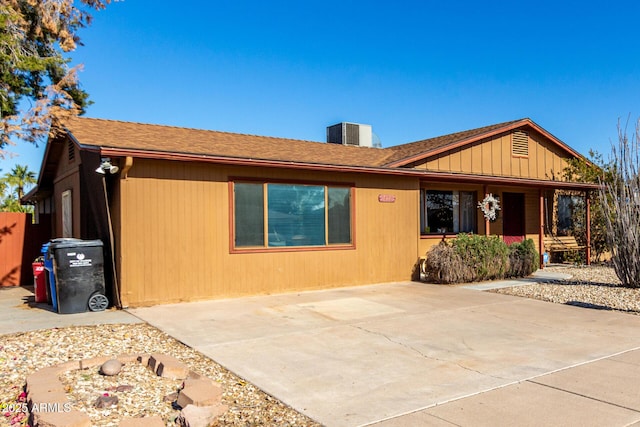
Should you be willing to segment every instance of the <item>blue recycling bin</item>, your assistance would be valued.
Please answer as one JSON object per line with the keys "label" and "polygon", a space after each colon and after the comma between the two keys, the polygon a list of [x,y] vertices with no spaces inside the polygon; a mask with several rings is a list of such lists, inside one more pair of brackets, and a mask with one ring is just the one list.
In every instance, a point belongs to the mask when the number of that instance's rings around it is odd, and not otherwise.
{"label": "blue recycling bin", "polygon": [[[45,277],[45,285],[47,301],[48,304],[52,304],[55,299],[51,294],[55,294],[55,279],[53,269],[53,260],[48,255],[50,242],[44,243],[41,248],[41,253],[43,257],[44,261],[44,267],[46,272]],[[55,311],[57,307],[57,301],[54,306]]]}

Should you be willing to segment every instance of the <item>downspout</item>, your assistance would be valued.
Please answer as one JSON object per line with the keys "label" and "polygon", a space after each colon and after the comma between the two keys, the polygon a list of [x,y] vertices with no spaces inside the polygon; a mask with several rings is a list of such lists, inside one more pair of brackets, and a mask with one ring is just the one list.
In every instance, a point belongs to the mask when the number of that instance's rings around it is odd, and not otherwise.
{"label": "downspout", "polygon": [[128,171],[130,170],[133,165],[133,157],[131,156],[126,156],[124,165],[122,166],[121,175],[121,179],[126,179],[128,175]]}

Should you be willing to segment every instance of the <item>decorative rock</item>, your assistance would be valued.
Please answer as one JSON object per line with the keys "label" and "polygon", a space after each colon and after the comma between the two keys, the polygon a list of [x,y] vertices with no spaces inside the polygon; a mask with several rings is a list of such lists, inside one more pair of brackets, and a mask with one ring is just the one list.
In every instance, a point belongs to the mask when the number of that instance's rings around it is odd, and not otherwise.
{"label": "decorative rock", "polygon": [[[155,374],[156,372],[159,364],[164,355],[160,353],[154,353],[148,356],[148,366]],[[142,359],[141,362],[142,364]]]}
{"label": "decorative rock", "polygon": [[139,361],[139,360],[141,356],[140,354],[121,354],[116,357],[117,360],[124,364]]}
{"label": "decorative rock", "polygon": [[220,404],[221,400],[222,392],[221,386],[209,379],[204,378],[196,380],[192,379],[185,380],[182,390],[180,390],[177,401],[177,405],[183,408],[192,405],[200,407]]}
{"label": "decorative rock", "polygon": [[171,379],[183,379],[187,377],[189,373],[189,370],[187,366],[181,362],[177,361],[169,360],[163,360],[159,365],[156,372],[158,376],[160,376]]}
{"label": "decorative rock", "polygon": [[88,415],[78,410],[72,410],[68,412],[38,412],[33,414],[33,425],[41,427],[91,427],[90,419]]}
{"label": "decorative rock", "polygon": [[55,368],[60,369],[61,372],[66,372],[68,371],[80,369],[80,364],[78,360],[72,360],[74,361],[70,361],[56,365]]}
{"label": "decorative rock", "polygon": [[189,405],[182,409],[182,410],[177,420],[176,419],[177,424],[183,427],[208,427],[214,424],[217,418],[228,410],[227,405],[221,405],[198,407],[193,405]]}
{"label": "decorative rock", "polygon": [[64,391],[64,386],[57,378],[51,377],[49,378],[42,378],[37,381],[32,380],[27,382],[26,391],[29,395],[34,391],[40,392],[55,391]]}
{"label": "decorative rock", "polygon": [[27,401],[31,409],[33,406],[40,407],[40,405],[45,404],[58,407],[62,407],[65,403],[69,403],[65,391],[55,390],[50,391],[45,389],[36,389],[35,387],[29,392]]}
{"label": "decorative rock", "polygon": [[110,359],[109,357],[97,357],[93,358],[80,360],[80,369],[86,369],[95,367],[101,365]]}
{"label": "decorative rock", "polygon": [[94,404],[94,407],[99,408],[107,408],[116,405],[118,402],[118,397],[114,395],[110,396],[99,396],[96,400]]}
{"label": "decorative rock", "polygon": [[197,372],[191,370],[188,372],[187,379],[201,379],[203,376]]}
{"label": "decorative rock", "polygon": [[104,375],[109,376],[113,376],[119,374],[122,368],[123,364],[119,360],[115,359],[111,359],[101,364],[100,372]]}
{"label": "decorative rock", "polygon": [[34,373],[27,376],[26,381],[27,393],[31,387],[37,384],[54,384],[59,382],[59,375],[61,372],[60,368],[55,367],[49,367],[43,368],[39,370]]}
{"label": "decorative rock", "polygon": [[163,401],[166,402],[173,402],[177,400],[178,396],[178,392],[173,392],[163,397]]}
{"label": "decorative rock", "polygon": [[148,366],[150,358],[150,355],[146,354],[142,354],[144,355],[140,355],[137,357],[137,361],[144,366]]}
{"label": "decorative rock", "polygon": [[112,386],[104,389],[106,390],[104,391],[126,392],[132,391],[134,387],[130,385],[120,385],[116,386]]}
{"label": "decorative rock", "polygon": [[150,355],[148,362],[148,367],[159,376],[174,379],[182,379],[187,377],[189,373],[189,368],[175,357],[160,353],[154,353]]}
{"label": "decorative rock", "polygon": [[138,418],[126,417],[122,419],[118,425],[120,427],[164,427],[165,425],[161,417],[157,416],[150,416],[148,417],[142,417]]}

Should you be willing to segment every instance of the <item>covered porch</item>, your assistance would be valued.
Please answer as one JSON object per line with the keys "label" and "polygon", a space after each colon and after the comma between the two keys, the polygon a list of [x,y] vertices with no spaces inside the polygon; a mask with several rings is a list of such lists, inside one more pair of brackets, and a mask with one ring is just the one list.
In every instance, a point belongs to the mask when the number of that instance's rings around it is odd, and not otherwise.
{"label": "covered porch", "polygon": [[[482,234],[488,236],[498,236],[508,244],[532,238],[540,257],[540,268],[544,267],[544,252],[550,256],[581,252],[587,265],[591,263],[591,194],[598,189],[597,184],[498,177],[488,177],[453,174],[444,177],[440,174],[420,180],[420,235],[418,247],[422,258],[435,245],[446,239],[453,239],[460,233]],[[577,233],[571,222],[579,220],[581,232]]]}

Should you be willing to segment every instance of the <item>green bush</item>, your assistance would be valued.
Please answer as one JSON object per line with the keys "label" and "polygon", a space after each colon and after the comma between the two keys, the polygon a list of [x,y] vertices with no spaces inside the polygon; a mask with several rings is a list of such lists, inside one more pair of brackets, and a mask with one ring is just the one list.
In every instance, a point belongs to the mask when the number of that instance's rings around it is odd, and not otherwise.
{"label": "green bush", "polygon": [[477,281],[501,279],[508,277],[522,277],[527,276],[536,270],[539,260],[533,241],[528,239],[520,243],[507,246],[502,239],[496,236],[483,236],[468,234],[459,234],[456,239],[449,242],[444,241],[430,250],[427,254],[425,262],[425,271],[428,281],[439,283],[464,283]]}
{"label": "green bush", "polygon": [[520,243],[514,243],[509,246],[509,264],[508,277],[527,277],[538,269],[539,259],[539,255],[535,248],[534,241],[530,239],[526,239]]}
{"label": "green bush", "polygon": [[468,234],[459,234],[452,244],[456,252],[461,256],[463,260],[475,273],[473,281],[491,280],[504,277],[507,271],[509,250],[503,240],[496,236],[484,236]]}

